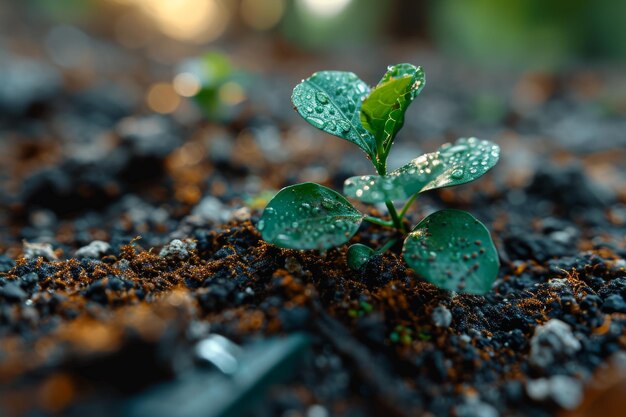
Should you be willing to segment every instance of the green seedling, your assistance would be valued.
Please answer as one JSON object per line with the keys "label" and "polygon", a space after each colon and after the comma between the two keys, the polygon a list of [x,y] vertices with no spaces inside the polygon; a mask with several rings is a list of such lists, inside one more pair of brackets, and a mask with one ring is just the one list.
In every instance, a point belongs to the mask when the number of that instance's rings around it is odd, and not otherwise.
{"label": "green seedling", "polygon": [[397,325],[394,330],[390,335],[390,340],[394,343],[400,343],[407,346],[413,342],[413,330],[405,326],[401,325]]}
{"label": "green seedling", "polygon": [[[404,240],[403,255],[407,264],[428,281],[444,289],[476,294],[487,293],[497,275],[499,262],[495,246],[486,227],[467,212],[449,209],[438,211],[426,217],[409,231],[404,221],[407,211],[420,193],[430,190],[463,184],[479,178],[498,162],[500,151],[498,146],[486,140],[460,138],[455,143],[442,145],[437,151],[420,156],[400,168],[387,173],[387,158],[397,134],[403,125],[406,110],[426,84],[423,70],[410,64],[391,66],[378,84],[372,89],[351,72],[329,71],[317,72],[296,86],[291,97],[295,108],[307,122],[328,133],[354,143],[364,151],[374,166],[376,174],[348,178],[344,184],[344,195],[365,203],[384,203],[389,211],[390,220],[366,215],[358,211],[344,196],[333,190],[315,183],[303,183],[284,188],[268,203],[257,226],[264,240],[279,247],[304,250],[316,249],[323,250],[345,244],[355,235],[361,223],[366,221],[394,229]],[[351,245],[347,252],[347,263],[353,269],[360,269],[374,255],[384,252],[396,243],[398,237],[393,237],[376,249],[360,244]],[[393,203],[397,200],[406,200],[404,205],[399,211]]]}
{"label": "green seedling", "polygon": [[235,118],[241,110],[241,105],[246,99],[251,81],[250,76],[245,72],[235,67],[226,54],[213,51],[185,61],[178,67],[178,74],[189,78],[191,83],[197,84],[197,91],[193,92],[192,99],[198,107],[209,120],[227,122]]}
{"label": "green seedling", "polygon": [[374,308],[375,307],[371,304],[365,301],[362,301],[358,303],[358,307],[354,308],[350,308],[348,311],[348,316],[352,317],[354,318],[363,316],[372,312]]}

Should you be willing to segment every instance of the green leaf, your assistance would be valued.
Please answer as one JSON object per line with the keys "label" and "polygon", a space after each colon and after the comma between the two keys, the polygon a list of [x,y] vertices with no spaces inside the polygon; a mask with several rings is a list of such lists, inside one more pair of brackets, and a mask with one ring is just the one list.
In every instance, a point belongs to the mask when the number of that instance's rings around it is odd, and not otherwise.
{"label": "green leaf", "polygon": [[458,185],[472,181],[483,175],[497,163],[500,153],[499,146],[491,142],[474,138],[461,138],[453,144],[445,144],[437,152],[425,154],[413,160],[409,163],[385,176],[369,175],[349,178],[344,183],[344,195],[369,203],[374,203],[408,198],[414,194],[434,189]]}
{"label": "green leaf", "polygon": [[439,148],[438,153],[446,168],[443,173],[428,185],[424,190],[428,190],[458,185],[474,181],[483,175],[496,165],[500,156],[500,147],[492,142],[475,138],[460,138],[453,144],[449,143],[444,145]]}
{"label": "green leaf", "polygon": [[311,77],[303,81],[294,88],[292,96],[292,101],[299,114],[310,124],[328,133],[356,144],[373,160],[375,156],[375,139],[361,124],[359,117],[362,102],[369,92],[369,87],[352,72],[330,71],[315,72]]}
{"label": "green leaf", "polygon": [[350,246],[347,251],[346,256],[347,263],[350,269],[357,270],[364,266],[375,253],[373,249],[365,245],[357,243]]}
{"label": "green leaf", "polygon": [[305,250],[310,249],[326,249],[344,244],[355,234],[358,229],[363,217],[345,198],[332,189],[313,183],[301,183],[284,188],[271,200],[265,209],[257,226],[264,240],[277,246],[285,248]]}
{"label": "green leaf", "polygon": [[416,67],[410,64],[400,64],[390,67],[379,83],[364,101],[361,110],[360,117],[362,125],[375,136],[376,142],[383,152],[387,153],[397,133],[403,127],[405,111],[425,85],[425,75],[421,67]]}
{"label": "green leaf", "polygon": [[486,227],[470,214],[464,211],[448,209],[436,212],[423,219],[406,238],[403,250],[403,254],[407,264],[428,281],[437,286],[444,289],[474,294],[483,294],[489,291],[498,274],[499,260],[495,246]]}
{"label": "green leaf", "polygon": [[374,175],[368,175],[348,178],[344,183],[344,194],[349,197],[352,197],[364,202],[373,203],[403,199],[416,193],[420,192],[444,171],[445,167],[437,153],[430,153],[421,156],[413,160],[408,164],[384,176]]}

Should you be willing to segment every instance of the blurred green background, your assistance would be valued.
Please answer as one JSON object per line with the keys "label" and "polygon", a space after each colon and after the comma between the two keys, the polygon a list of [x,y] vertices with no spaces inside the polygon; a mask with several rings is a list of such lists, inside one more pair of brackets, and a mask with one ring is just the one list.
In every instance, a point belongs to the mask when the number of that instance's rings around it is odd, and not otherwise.
{"label": "blurred green background", "polygon": [[304,50],[320,51],[354,47],[377,47],[413,40],[453,58],[466,60],[490,67],[522,67],[543,70],[558,69],[584,60],[625,62],[626,58],[626,0],[598,0],[591,2],[583,0],[392,0],[388,1],[372,0],[35,0],[24,2],[4,0],[0,12],[8,20],[3,23],[10,26],[10,9],[26,9],[27,14],[66,23],[96,26],[103,31],[109,31],[122,43],[131,48],[147,47],[157,34],[182,43],[205,46],[217,42],[249,36],[273,37]]}

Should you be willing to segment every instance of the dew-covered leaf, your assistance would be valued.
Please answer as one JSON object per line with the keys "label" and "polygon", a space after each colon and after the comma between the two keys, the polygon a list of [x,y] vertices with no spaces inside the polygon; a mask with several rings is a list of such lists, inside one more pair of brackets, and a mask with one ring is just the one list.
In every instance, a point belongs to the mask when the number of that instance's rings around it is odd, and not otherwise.
{"label": "dew-covered leaf", "polygon": [[423,88],[425,84],[424,73],[421,67],[416,67],[412,64],[408,63],[399,64],[388,66],[387,71],[382,78],[378,84],[382,84],[390,80],[395,78],[399,78],[408,75],[412,75],[417,74],[417,80],[421,80],[421,85],[418,90],[413,91],[414,96],[420,93]]}
{"label": "dew-covered leaf", "polygon": [[425,85],[425,76],[421,67],[416,67],[410,64],[400,64],[389,67],[387,72],[376,87],[374,87],[369,95],[363,102],[360,115],[362,125],[375,136],[377,142],[384,152],[388,151],[397,133],[403,127],[405,111]]}
{"label": "dew-covered leaf", "polygon": [[374,254],[375,253],[373,249],[363,244],[358,243],[350,246],[347,251],[346,256],[347,263],[350,269],[357,270],[367,263]]}
{"label": "dew-covered leaf", "polygon": [[474,138],[461,138],[453,144],[445,144],[436,152],[425,154],[385,176],[369,175],[349,178],[344,183],[344,194],[368,203],[374,203],[408,198],[414,194],[429,190],[458,185],[472,181],[483,175],[496,164],[499,158],[500,148],[491,142]]}
{"label": "dew-covered leaf", "polygon": [[330,134],[344,139],[354,143],[366,152],[371,159],[375,158],[375,138],[361,124],[359,115],[363,99],[367,96],[370,90],[368,86],[352,72],[332,71],[315,72],[311,77],[304,80],[293,89],[292,101],[299,114],[310,124]]}
{"label": "dew-covered leaf", "polygon": [[488,171],[498,162],[500,154],[500,147],[492,142],[475,138],[460,138],[453,144],[445,144],[437,151],[445,166],[445,171],[429,184],[423,191],[440,188],[458,185],[473,181],[485,174]]}
{"label": "dew-covered leaf", "polygon": [[443,172],[445,167],[442,162],[437,153],[429,153],[421,156],[413,160],[408,164],[384,176],[374,175],[367,175],[348,178],[344,183],[344,194],[349,197],[352,197],[367,203],[372,203],[396,200],[405,198],[421,191]]}
{"label": "dew-covered leaf", "polygon": [[285,248],[305,250],[310,249],[326,249],[344,244],[356,233],[363,218],[362,214],[355,209],[344,197],[332,189],[313,183],[302,183],[283,188],[269,203],[265,209],[257,226],[264,240],[277,246]]}
{"label": "dew-covered leaf", "polygon": [[403,255],[408,265],[428,281],[437,286],[444,289],[474,294],[483,294],[489,291],[497,275],[499,267],[499,260],[495,246],[486,227],[470,214],[464,211],[448,209],[436,212],[423,219],[406,238],[403,250]]}

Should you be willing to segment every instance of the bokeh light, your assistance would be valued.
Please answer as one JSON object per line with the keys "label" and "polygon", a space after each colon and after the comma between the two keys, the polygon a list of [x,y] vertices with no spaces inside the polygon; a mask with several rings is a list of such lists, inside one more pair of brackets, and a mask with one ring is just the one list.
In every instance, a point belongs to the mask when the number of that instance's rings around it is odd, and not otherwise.
{"label": "bokeh light", "polygon": [[265,0],[261,1],[257,0],[242,0],[240,10],[243,21],[252,28],[258,30],[267,30],[277,25],[285,12],[286,0]]}
{"label": "bokeh light", "polygon": [[146,96],[146,103],[150,109],[156,112],[164,114],[174,112],[178,107],[181,100],[179,96],[172,85],[168,83],[156,83],[150,87]]}
{"label": "bokeh light", "polygon": [[201,89],[201,85],[198,77],[191,73],[187,72],[183,72],[176,75],[173,81],[173,86],[175,91],[180,95],[184,97],[192,97],[196,95]]}
{"label": "bokeh light", "polygon": [[182,41],[197,43],[202,43],[214,40],[224,32],[228,25],[230,14],[222,2],[215,0],[117,0],[121,2],[136,6],[156,23],[160,31],[171,38]]}
{"label": "bokeh light", "polygon": [[330,18],[339,15],[350,4],[352,0],[298,0],[299,3],[309,12],[314,15],[319,17]]}
{"label": "bokeh light", "polygon": [[231,81],[226,83],[220,87],[218,92],[220,100],[226,104],[234,106],[242,102],[246,99],[246,95],[244,90],[242,86],[235,82]]}

